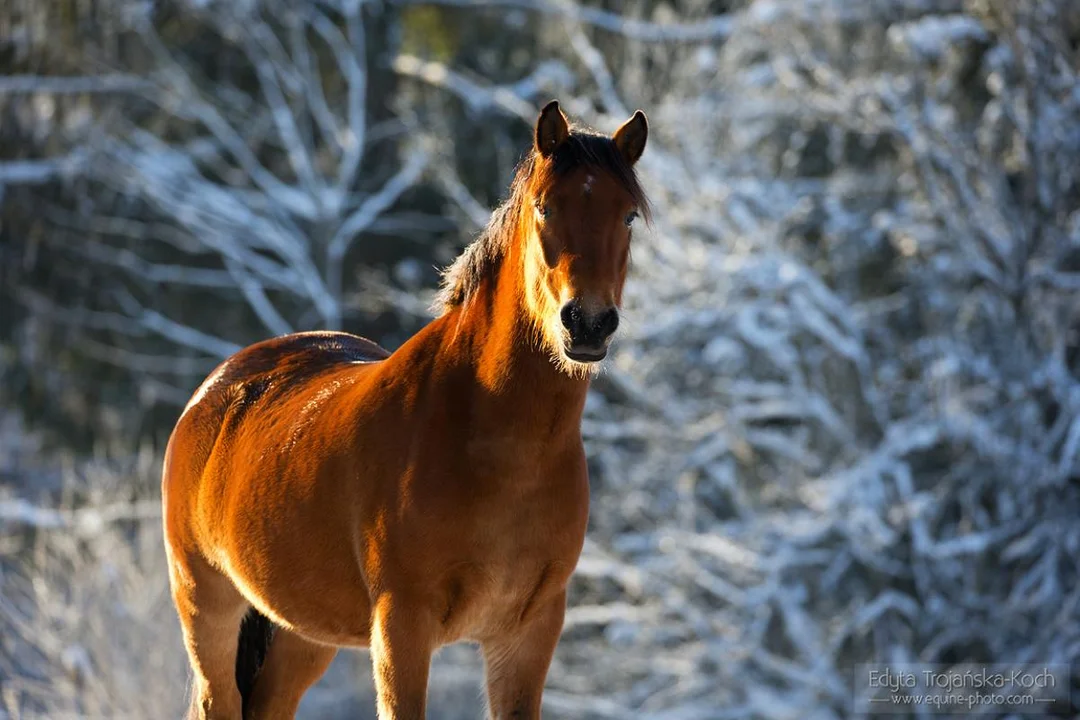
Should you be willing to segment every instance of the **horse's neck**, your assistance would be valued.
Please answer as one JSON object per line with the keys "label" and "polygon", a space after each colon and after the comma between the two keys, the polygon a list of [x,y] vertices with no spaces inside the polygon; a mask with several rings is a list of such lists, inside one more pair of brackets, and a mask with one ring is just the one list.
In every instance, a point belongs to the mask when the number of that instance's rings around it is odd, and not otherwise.
{"label": "horse's neck", "polygon": [[566,430],[576,434],[580,428],[580,421],[589,384],[588,378],[571,377],[557,367],[546,350],[540,346],[539,335],[524,307],[519,259],[511,253],[503,261],[496,277],[484,283],[465,304],[454,309],[443,318],[446,322],[444,344],[447,352],[456,357],[467,357],[477,384],[476,391],[486,403],[504,405],[510,414],[529,414],[538,427],[546,426],[545,432]]}

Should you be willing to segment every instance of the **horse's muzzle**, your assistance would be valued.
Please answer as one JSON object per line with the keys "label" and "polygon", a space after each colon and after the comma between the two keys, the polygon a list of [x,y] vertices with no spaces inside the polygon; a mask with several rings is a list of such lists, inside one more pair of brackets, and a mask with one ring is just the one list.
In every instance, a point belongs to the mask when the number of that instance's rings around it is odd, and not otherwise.
{"label": "horse's muzzle", "polygon": [[611,337],[619,325],[619,316],[618,309],[614,307],[607,307],[595,312],[587,312],[577,300],[571,300],[562,307],[560,317],[563,325],[568,332],[569,340],[565,348],[565,354],[573,361],[587,363],[601,360],[607,355],[607,347]]}

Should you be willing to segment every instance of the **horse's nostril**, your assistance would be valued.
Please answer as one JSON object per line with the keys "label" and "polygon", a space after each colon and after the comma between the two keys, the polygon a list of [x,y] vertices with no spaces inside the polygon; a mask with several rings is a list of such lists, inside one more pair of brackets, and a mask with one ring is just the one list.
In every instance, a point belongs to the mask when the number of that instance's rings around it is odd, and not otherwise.
{"label": "horse's nostril", "polygon": [[606,338],[614,333],[618,327],[619,323],[619,315],[616,308],[611,308],[606,311],[602,312],[597,319],[595,325],[597,334],[602,338]]}
{"label": "horse's nostril", "polygon": [[560,318],[563,325],[569,333],[569,339],[574,344],[598,345],[604,343],[615,331],[619,324],[619,316],[617,308],[611,307],[595,313],[586,313],[579,302],[571,300],[560,309]]}
{"label": "horse's nostril", "polygon": [[573,333],[580,324],[581,318],[581,310],[579,305],[575,301],[570,301],[564,305],[560,313],[560,317],[563,325],[569,332]]}

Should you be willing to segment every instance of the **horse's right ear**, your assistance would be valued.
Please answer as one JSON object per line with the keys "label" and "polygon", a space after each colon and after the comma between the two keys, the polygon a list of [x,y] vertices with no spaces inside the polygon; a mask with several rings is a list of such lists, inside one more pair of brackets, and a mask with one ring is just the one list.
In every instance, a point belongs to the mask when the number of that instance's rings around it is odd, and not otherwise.
{"label": "horse's right ear", "polygon": [[554,152],[569,136],[569,127],[567,119],[563,114],[557,100],[552,100],[542,110],[537,121],[535,132],[535,143],[536,151],[545,158],[550,157]]}

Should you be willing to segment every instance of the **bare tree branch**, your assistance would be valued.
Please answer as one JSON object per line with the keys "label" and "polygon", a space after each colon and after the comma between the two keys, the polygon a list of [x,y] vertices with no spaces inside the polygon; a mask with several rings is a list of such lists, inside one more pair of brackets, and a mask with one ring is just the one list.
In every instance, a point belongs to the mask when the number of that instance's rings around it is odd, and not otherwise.
{"label": "bare tree branch", "polygon": [[78,172],[85,164],[89,157],[87,153],[80,151],[76,151],[64,157],[38,160],[0,161],[0,190],[4,184],[19,185],[34,185],[46,183],[58,178],[70,176]]}
{"label": "bare tree branch", "polygon": [[38,530],[62,530],[74,533],[81,537],[91,537],[103,531],[107,525],[123,521],[158,520],[161,516],[160,502],[152,501],[130,504],[115,504],[97,508],[87,507],[71,510],[64,510],[35,506],[24,500],[18,499],[0,500],[0,523],[5,523],[31,527]]}
{"label": "bare tree branch", "polygon": [[568,71],[563,63],[555,62],[541,64],[529,77],[510,86],[487,87],[470,80],[441,63],[422,60],[412,55],[398,55],[393,62],[393,69],[402,75],[420,80],[453,93],[468,105],[473,112],[480,112],[495,108],[529,122],[533,122],[536,109],[532,101],[525,99],[526,93],[534,95],[538,88],[557,86],[568,77]]}
{"label": "bare tree branch", "polygon": [[0,95],[21,93],[66,94],[126,93],[149,91],[153,84],[144,78],[128,75],[114,74],[112,75],[66,76],[26,75],[0,75]]}

